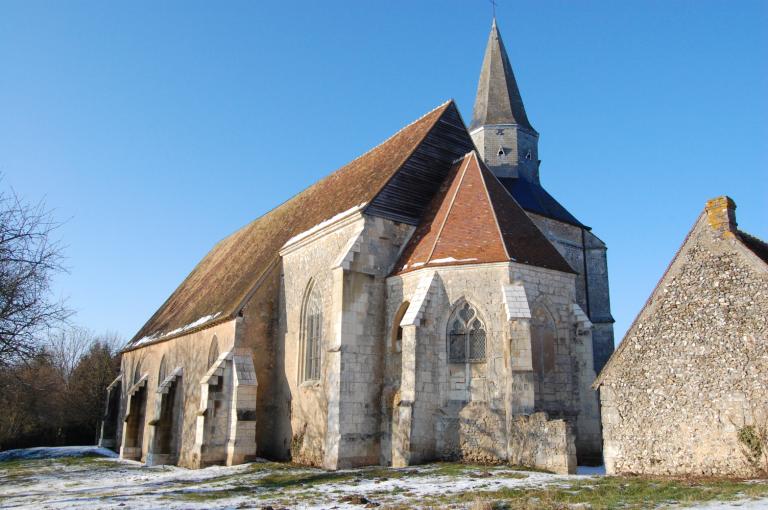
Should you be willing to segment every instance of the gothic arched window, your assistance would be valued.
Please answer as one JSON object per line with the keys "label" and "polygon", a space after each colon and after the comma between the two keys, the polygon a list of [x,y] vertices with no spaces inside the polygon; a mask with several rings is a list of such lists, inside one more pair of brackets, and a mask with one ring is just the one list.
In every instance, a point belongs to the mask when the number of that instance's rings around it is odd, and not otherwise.
{"label": "gothic arched window", "polygon": [[322,303],[318,289],[314,282],[311,281],[306,293],[303,309],[301,349],[302,361],[302,381],[320,380],[321,353],[322,341]]}
{"label": "gothic arched window", "polygon": [[486,329],[473,306],[465,302],[457,307],[449,321],[448,343],[449,363],[478,363],[486,361]]}
{"label": "gothic arched window", "polygon": [[539,304],[534,309],[532,315],[531,341],[532,347],[532,358],[534,373],[540,378],[554,370],[555,366],[555,352],[556,324],[549,310],[543,305]]}
{"label": "gothic arched window", "polygon": [[158,384],[162,383],[165,379],[167,374],[167,366],[166,357],[164,354],[159,365],[158,378]]}
{"label": "gothic arched window", "polygon": [[210,368],[215,363],[219,356],[219,351],[217,338],[214,334],[211,344],[209,348],[208,357],[208,362],[207,367]]}

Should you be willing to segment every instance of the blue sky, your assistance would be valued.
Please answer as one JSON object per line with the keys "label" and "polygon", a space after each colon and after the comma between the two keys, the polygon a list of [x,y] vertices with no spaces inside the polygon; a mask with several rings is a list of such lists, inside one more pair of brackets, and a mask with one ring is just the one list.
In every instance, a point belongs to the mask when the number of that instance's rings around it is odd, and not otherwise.
{"label": "blue sky", "polygon": [[[466,121],[470,118],[480,65],[490,25],[490,5],[483,0],[325,2],[104,2],[3,1],[0,5],[0,168],[4,183],[31,201],[43,198],[65,224],[58,233],[67,247],[69,273],[56,280],[56,292],[67,297],[81,326],[132,336],[217,241],[371,147],[445,100],[455,98]],[[498,20],[532,124],[540,133],[541,181],[559,201],[607,242],[613,307],[618,341],[642,305],[708,198],[727,193],[737,201],[740,227],[768,239],[768,2],[723,0],[605,1],[499,1]]]}

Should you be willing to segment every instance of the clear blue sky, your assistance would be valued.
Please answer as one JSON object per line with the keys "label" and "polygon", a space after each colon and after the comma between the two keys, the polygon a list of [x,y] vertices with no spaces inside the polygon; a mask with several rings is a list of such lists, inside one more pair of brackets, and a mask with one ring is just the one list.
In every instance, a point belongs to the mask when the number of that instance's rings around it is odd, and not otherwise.
{"label": "clear blue sky", "polygon": [[[75,320],[83,326],[132,336],[215,242],[391,135],[396,130],[449,98],[455,98],[466,120],[470,118],[479,69],[490,26],[490,6],[486,0],[269,2],[100,2],[4,1],[0,5],[0,169],[6,185],[32,201],[44,197],[65,225],[61,230],[71,273],[56,280],[56,289],[79,312]],[[617,342],[634,318],[708,198],[727,193],[737,201],[740,227],[768,239],[768,2],[723,0],[603,1],[499,1],[498,20],[532,124],[541,133],[542,182],[554,196],[607,242]]]}

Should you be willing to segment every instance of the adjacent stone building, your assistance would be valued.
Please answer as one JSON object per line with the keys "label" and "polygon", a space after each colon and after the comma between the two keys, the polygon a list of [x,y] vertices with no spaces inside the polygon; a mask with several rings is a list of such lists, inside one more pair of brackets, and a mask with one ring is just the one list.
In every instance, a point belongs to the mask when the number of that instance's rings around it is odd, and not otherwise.
{"label": "adjacent stone building", "polygon": [[594,386],[600,389],[606,470],[610,474],[623,474],[749,476],[757,474],[755,468],[747,461],[738,438],[739,432],[750,426],[768,426],[768,244],[737,229],[734,201],[727,197],[720,197],[709,202],[617,350],[600,374]]}
{"label": "adjacent stone building", "polygon": [[494,21],[483,64],[473,120],[469,131],[451,100],[399,131],[389,139],[217,244],[137,334],[123,352],[121,376],[110,386],[102,443],[118,449],[124,458],[197,467],[216,463],[235,464],[259,456],[293,461],[332,469],[373,464],[401,466],[437,459],[523,464],[572,473],[578,459],[599,463],[601,444],[598,398],[590,383],[614,347],[604,244],[550,195],[540,184],[536,133],[528,122],[509,61]]}

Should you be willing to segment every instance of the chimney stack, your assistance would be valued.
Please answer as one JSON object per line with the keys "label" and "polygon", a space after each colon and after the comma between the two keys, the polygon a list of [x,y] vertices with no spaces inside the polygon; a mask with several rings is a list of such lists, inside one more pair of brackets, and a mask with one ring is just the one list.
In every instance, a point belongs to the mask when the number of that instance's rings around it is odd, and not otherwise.
{"label": "chimney stack", "polygon": [[710,226],[718,235],[718,237],[734,237],[737,225],[735,212],[736,208],[735,202],[729,196],[721,196],[707,201],[705,208]]}

